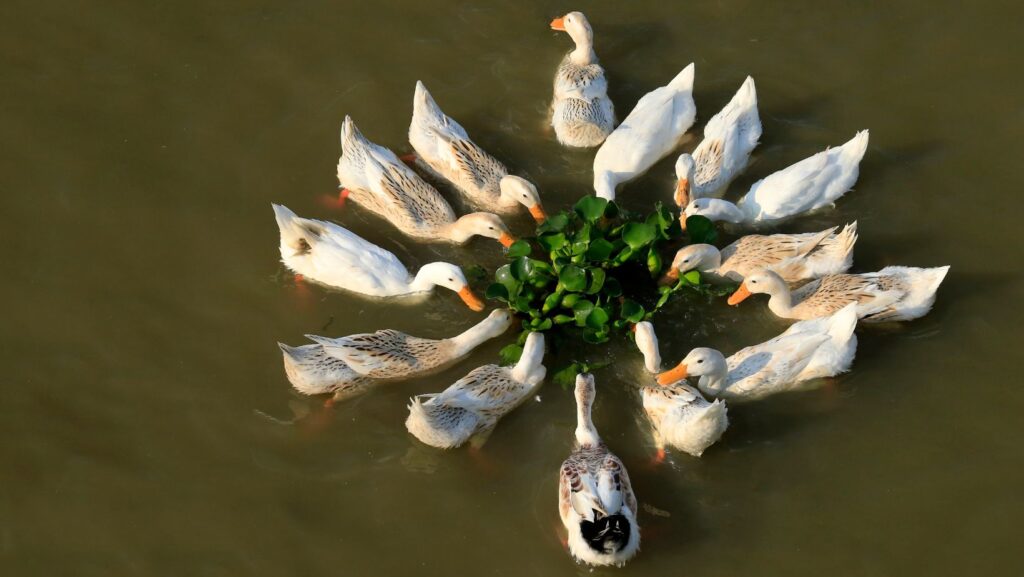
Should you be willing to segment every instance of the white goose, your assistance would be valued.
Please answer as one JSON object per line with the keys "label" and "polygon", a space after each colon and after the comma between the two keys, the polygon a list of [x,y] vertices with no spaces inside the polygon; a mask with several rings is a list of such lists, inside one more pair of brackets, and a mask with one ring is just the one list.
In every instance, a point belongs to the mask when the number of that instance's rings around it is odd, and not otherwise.
{"label": "white goose", "polygon": [[600,566],[614,565],[621,566],[637,553],[640,543],[640,530],[636,520],[637,504],[626,469],[621,460],[608,449],[601,439],[591,418],[591,409],[596,394],[593,375],[577,374],[575,392],[577,407],[577,422],[574,451],[563,463],[559,472],[559,493],[558,504],[560,517],[568,532],[568,548],[573,557],[588,564]]}
{"label": "white goose", "polygon": [[658,382],[664,385],[678,382],[690,376],[699,376],[698,387],[705,394],[732,400],[737,399],[754,400],[776,393],[806,388],[804,382],[816,378],[833,376],[848,371],[855,356],[857,340],[854,331],[858,319],[855,305],[850,304],[830,317],[798,322],[777,337],[763,343],[742,349],[726,359],[719,351],[708,348],[694,348],[676,367],[659,375]]}
{"label": "white goose", "polygon": [[535,187],[524,179],[509,175],[505,166],[471,140],[463,127],[443,113],[422,82],[417,81],[415,92],[413,115],[409,130],[409,140],[425,168],[455,185],[474,205],[505,215],[513,214],[523,207],[527,208],[537,222],[543,222],[546,217]]}
{"label": "white goose", "polygon": [[445,339],[424,339],[393,330],[383,330],[333,339],[311,335],[306,336],[316,343],[295,347],[280,343],[286,375],[296,391],[308,395],[333,393],[335,400],[351,397],[382,383],[418,377],[438,371],[462,359],[482,343],[504,333],[513,321],[507,308],[491,311],[489,316],[461,334]]}
{"label": "white goose", "polygon": [[463,244],[476,235],[497,240],[507,247],[515,240],[499,217],[491,213],[479,212],[465,215],[457,219],[453,209],[440,193],[402,162],[393,152],[366,139],[354,124],[350,117],[345,117],[341,133],[342,154],[337,164],[337,175],[342,187],[341,198],[351,197],[356,203],[386,219],[406,235],[430,241],[439,241]]}
{"label": "white goose", "polygon": [[480,447],[502,417],[513,410],[536,392],[546,375],[546,369],[543,364],[544,338],[542,333],[534,332],[527,337],[521,358],[514,367],[502,367],[494,364],[478,367],[440,393],[418,395],[411,400],[406,425],[408,431],[423,443],[438,448],[446,449],[458,447],[473,438],[473,446]]}
{"label": "white goose", "polygon": [[752,151],[757,145],[762,132],[757,106],[757,98],[754,80],[748,76],[730,102],[707,123],[704,129],[704,138],[692,154],[684,153],[678,157],[675,168],[677,184],[674,200],[680,208],[685,208],[691,199],[720,196],[731,181],[746,168]]}
{"label": "white goose", "polygon": [[699,270],[704,278],[716,283],[741,282],[748,275],[761,268],[769,268],[774,271],[788,283],[796,283],[846,271],[852,264],[854,246],[857,240],[857,222],[845,226],[839,233],[835,227],[816,233],[761,235],[751,235],[743,236],[721,250],[709,244],[692,244],[678,250],[665,277],[666,281],[674,281],[682,274],[692,270]]}
{"label": "white goose", "polygon": [[685,216],[702,215],[714,221],[724,221],[732,223],[755,223],[782,219],[819,208],[833,203],[851,189],[859,174],[859,164],[868,146],[868,130],[857,132],[855,137],[840,147],[828,149],[777,172],[755,183],[737,204],[715,198],[699,198],[691,201],[685,208]]}
{"label": "white goose", "polygon": [[696,107],[693,100],[694,63],[685,68],[667,85],[656,89],[643,96],[623,122],[608,137],[597,153],[594,162],[594,186],[597,196],[614,201],[617,186],[638,176],[676,148],[684,134],[693,124],[696,114]]}
{"label": "white goose", "polygon": [[[728,425],[727,408],[725,402],[717,399],[710,403],[695,389],[684,381],[663,386],[648,385],[641,388],[642,405],[652,428],[652,433],[657,450],[655,462],[662,462],[665,458],[665,443],[699,458],[705,450],[721,438]],[[647,371],[655,375],[662,371],[658,341],[652,324],[646,320],[635,325],[634,334],[636,345],[643,355]]]}
{"label": "white goose", "polygon": [[593,49],[593,32],[588,20],[581,12],[571,12],[563,17],[554,19],[550,25],[552,29],[567,32],[575,44],[575,49],[567,54],[558,67],[555,78],[551,122],[560,144],[576,147],[592,147],[600,145],[613,130],[615,122],[614,107],[607,94],[607,81]]}
{"label": "white goose", "polygon": [[343,227],[329,222],[301,218],[284,206],[273,204],[273,208],[280,231],[280,251],[283,262],[288,268],[310,280],[326,285],[374,297],[392,297],[428,292],[439,285],[456,292],[472,310],[481,311],[485,306],[472,292],[460,268],[452,264],[439,262],[424,265],[413,278],[394,254],[367,241]]}

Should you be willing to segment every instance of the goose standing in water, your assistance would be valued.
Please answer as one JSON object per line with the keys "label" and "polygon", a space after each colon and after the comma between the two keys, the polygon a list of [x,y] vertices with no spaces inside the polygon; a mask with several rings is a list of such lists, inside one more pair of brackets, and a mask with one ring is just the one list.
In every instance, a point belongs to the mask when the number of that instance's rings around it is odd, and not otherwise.
{"label": "goose standing in water", "polygon": [[675,149],[686,132],[695,123],[696,107],[693,100],[694,63],[685,68],[667,85],[656,89],[643,96],[623,122],[608,137],[595,156],[594,165],[594,188],[597,196],[614,201],[617,186],[634,178],[648,170],[652,165]]}
{"label": "goose standing in water", "polygon": [[844,226],[842,231],[836,233],[837,227],[816,233],[757,235],[746,235],[720,250],[710,244],[695,244],[684,247],[677,252],[664,280],[674,282],[680,275],[693,270],[701,271],[702,278],[718,283],[739,282],[757,269],[768,268],[774,271],[788,283],[793,284],[827,275],[845,272],[852,266],[853,249],[857,239],[857,222]]}
{"label": "goose standing in water", "polygon": [[461,269],[453,264],[438,262],[423,265],[415,276],[411,276],[406,268],[394,254],[363,239],[345,228],[330,222],[301,218],[284,206],[273,204],[273,208],[280,232],[280,254],[285,265],[291,270],[314,282],[374,297],[396,297],[430,292],[436,286],[442,286],[456,292],[471,310],[482,311],[485,305],[470,289]]}
{"label": "goose standing in water", "polygon": [[867,148],[869,135],[868,130],[857,132],[855,137],[840,147],[827,149],[756,182],[737,204],[714,198],[699,198],[692,200],[685,208],[685,216],[702,215],[714,221],[749,224],[783,219],[832,204],[852,188],[859,175],[859,164]]}
{"label": "goose standing in water", "polygon": [[546,375],[546,369],[543,364],[544,348],[544,335],[534,331],[528,335],[520,361],[514,367],[502,367],[494,364],[478,367],[440,393],[418,395],[411,400],[406,425],[408,431],[423,443],[438,448],[446,449],[458,447],[474,437],[474,446],[480,446],[503,416],[515,409],[536,392]]}
{"label": "goose standing in water", "polygon": [[675,202],[682,210],[692,199],[720,196],[731,181],[746,168],[752,151],[757,145],[762,132],[757,106],[757,98],[754,80],[748,76],[733,98],[722,110],[709,120],[704,129],[704,138],[692,154],[684,153],[678,157],[675,168],[677,179]]}
{"label": "goose standing in water", "polygon": [[735,306],[753,294],[769,294],[768,308],[777,316],[790,319],[811,319],[830,315],[854,302],[859,317],[865,322],[907,321],[924,316],[933,306],[938,288],[948,272],[949,266],[929,268],[891,266],[874,273],[842,274],[828,275],[810,282],[792,291],[778,274],[770,270],[761,269],[749,274],[727,302]]}
{"label": "goose standing in water", "polygon": [[571,455],[563,462],[559,474],[559,493],[558,504],[560,517],[569,534],[568,546],[573,558],[591,565],[622,565],[639,551],[640,531],[636,520],[637,504],[625,466],[607,447],[601,439],[591,419],[591,409],[596,394],[593,375],[577,374],[575,392],[577,407],[577,426],[575,432],[575,446]]}
{"label": "goose standing in water", "polygon": [[492,311],[489,316],[461,334],[445,339],[428,339],[416,337],[394,330],[383,330],[333,339],[312,335],[306,336],[316,343],[294,347],[278,343],[283,355],[285,372],[293,387],[302,394],[311,395],[333,393],[335,400],[349,398],[382,383],[418,377],[438,371],[462,359],[482,343],[504,333],[511,324],[511,315],[507,309]]}
{"label": "goose standing in water", "polygon": [[492,210],[501,215],[514,214],[524,206],[538,223],[543,222],[546,218],[537,190],[531,183],[519,177],[509,175],[505,166],[473,142],[463,127],[443,112],[422,83],[418,81],[415,90],[413,115],[409,130],[409,140],[423,164],[429,171],[449,181],[477,207]]}
{"label": "goose standing in water", "polygon": [[550,25],[552,29],[568,33],[576,47],[564,57],[557,70],[555,78],[551,121],[557,138],[563,145],[575,147],[594,147],[600,145],[613,130],[615,122],[614,107],[607,94],[607,82],[603,68],[599,64],[593,49],[593,32],[588,20],[581,12],[571,12],[560,18],[554,19]]}
{"label": "goose standing in water", "polygon": [[432,187],[388,149],[371,142],[362,135],[350,117],[346,117],[342,126],[341,139],[342,154],[337,164],[337,176],[343,188],[341,192],[342,197],[351,197],[355,202],[389,221],[405,234],[419,239],[463,244],[476,235],[497,240],[507,247],[515,241],[502,221],[495,214],[483,212],[472,213],[457,219],[449,203]]}
{"label": "goose standing in water", "polygon": [[857,322],[856,305],[850,304],[832,316],[795,323],[779,336],[760,344],[744,348],[727,358],[714,348],[695,348],[674,368],[657,376],[659,384],[668,385],[692,376],[699,377],[698,388],[707,395],[732,400],[754,400],[776,393],[806,388],[805,381],[816,378],[833,376],[848,371],[855,356],[857,341],[854,332]]}
{"label": "goose standing in water", "polygon": [[[644,411],[652,427],[652,433],[657,451],[655,462],[659,463],[665,460],[665,444],[670,445],[698,458],[705,450],[719,440],[728,426],[727,408],[725,402],[717,399],[710,403],[694,388],[684,381],[663,385],[647,385],[641,388],[641,398]],[[635,325],[634,333],[636,345],[643,355],[646,369],[652,376],[662,372],[660,351],[653,325],[646,320]]]}

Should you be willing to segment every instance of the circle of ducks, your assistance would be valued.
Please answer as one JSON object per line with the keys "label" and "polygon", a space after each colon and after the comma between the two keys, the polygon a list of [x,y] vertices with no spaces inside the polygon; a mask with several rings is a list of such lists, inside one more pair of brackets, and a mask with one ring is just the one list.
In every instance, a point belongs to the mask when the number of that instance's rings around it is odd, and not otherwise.
{"label": "circle of ducks", "polygon": [[[650,374],[640,394],[659,462],[668,446],[698,457],[722,436],[728,425],[726,401],[749,400],[806,387],[811,379],[836,375],[850,369],[856,350],[855,326],[860,322],[912,320],[926,314],[949,267],[927,269],[891,266],[874,273],[848,273],[857,237],[856,222],[815,233],[744,236],[722,249],[702,243],[679,249],[664,282],[695,269],[712,282],[741,282],[728,303],[736,305],[753,294],[769,294],[768,308],[779,317],[799,320],[779,336],[728,355],[710,348],[696,348],[670,370],[663,370],[653,325],[645,320],[634,327],[635,341]],[[408,139],[416,153],[403,158],[364,137],[350,117],[343,120],[337,176],[341,185],[339,205],[349,200],[386,220],[405,235],[428,242],[466,243],[473,235],[493,239],[508,247],[515,239],[501,218],[526,210],[538,223],[547,218],[537,189],[473,142],[464,128],[441,110],[421,81],[417,83]],[[784,219],[830,205],[853,187],[869,140],[866,129],[839,147],[827,149],[756,182],[735,204],[719,198],[745,167],[762,133],[753,78],[748,77],[728,104],[706,123],[703,139],[692,153],[678,155],[673,195],[682,223],[693,214],[743,227]],[[613,201],[618,186],[634,178],[675,149],[697,116],[693,99],[694,65],[685,66],[669,83],[644,95],[618,126],[603,70],[593,49],[593,30],[583,13],[572,12],[551,22],[551,29],[567,33],[575,45],[556,68],[550,121],[559,142],[569,147],[596,147],[593,185],[596,195]],[[386,382],[422,376],[458,362],[479,345],[504,333],[514,321],[508,310],[496,310],[470,329],[449,339],[424,339],[393,330],[335,338],[308,335],[314,344],[293,347],[281,344],[287,378],[300,393],[342,399]],[[593,565],[621,565],[640,549],[636,499],[624,465],[601,440],[590,417],[595,391],[594,377],[581,373],[575,387],[578,416],[575,448],[559,470],[558,512],[568,533],[567,548],[575,559]],[[375,298],[420,296],[438,286],[454,291],[475,312],[484,308],[457,265],[441,262],[425,264],[413,275],[394,254],[333,223],[299,217],[283,206],[275,205],[283,264],[306,280]],[[510,368],[493,364],[477,367],[443,391],[412,397],[406,427],[420,442],[442,449],[481,444],[501,418],[535,394],[545,377],[543,333],[529,334],[520,361]],[[436,181],[447,181],[481,212],[458,216],[442,195],[407,164],[415,166]]]}

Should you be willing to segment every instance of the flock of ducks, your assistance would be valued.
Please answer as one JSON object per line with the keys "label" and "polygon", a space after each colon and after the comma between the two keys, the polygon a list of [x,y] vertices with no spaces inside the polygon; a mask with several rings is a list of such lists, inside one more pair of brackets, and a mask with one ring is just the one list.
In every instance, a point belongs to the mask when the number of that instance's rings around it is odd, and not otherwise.
{"label": "flock of ducks", "polygon": [[[664,370],[653,325],[645,320],[632,329],[648,375],[639,392],[660,462],[669,446],[698,457],[721,437],[728,426],[726,401],[750,400],[814,385],[812,380],[849,371],[856,349],[857,322],[907,321],[926,315],[949,268],[887,267],[876,273],[849,274],[858,231],[856,222],[815,233],[744,236],[722,249],[699,243],[678,250],[663,283],[694,269],[713,282],[742,283],[728,301],[735,306],[754,294],[768,294],[768,308],[779,317],[799,320],[779,336],[727,356],[711,348],[695,348],[671,369]],[[473,142],[463,127],[443,112],[421,82],[416,83],[409,140],[416,154],[404,157],[368,140],[347,116],[343,122],[337,175],[341,186],[339,204],[348,199],[379,216],[409,237],[432,242],[464,243],[476,235],[509,245],[515,240],[502,218],[526,211],[539,223],[547,218],[537,190]],[[693,214],[744,226],[782,219],[832,204],[854,185],[869,138],[864,130],[843,146],[825,150],[756,182],[735,204],[719,198],[746,165],[762,133],[753,78],[747,78],[731,101],[705,125],[704,138],[692,153],[678,156],[673,194],[683,224]],[[614,200],[617,187],[641,174],[676,148],[695,119],[693,63],[687,66],[666,85],[646,94],[619,125],[607,91],[607,81],[593,49],[593,30],[583,13],[573,12],[551,22],[551,29],[567,32],[575,44],[556,70],[550,121],[559,142],[570,147],[599,147],[594,162],[594,190],[598,196]],[[390,329],[334,339],[309,335],[312,343],[297,347],[280,344],[288,380],[300,393],[346,398],[385,382],[413,379],[457,363],[479,345],[504,333],[514,322],[509,310],[496,310],[472,328],[449,339],[423,339]],[[559,514],[568,532],[568,548],[575,559],[594,565],[621,565],[638,551],[637,502],[624,465],[602,441],[590,417],[596,388],[592,374],[578,374],[576,381],[577,424],[574,449],[559,471]],[[413,276],[394,254],[333,223],[299,217],[282,205],[274,205],[283,264],[306,280],[372,297],[422,296],[438,286],[453,290],[474,312],[484,309],[458,266],[440,261],[424,265]],[[481,445],[500,419],[535,394],[545,378],[543,333],[530,333],[518,364],[508,367],[485,365],[474,369],[442,392],[413,396],[405,426],[420,442],[442,449]],[[446,182],[480,211],[458,217],[443,196],[410,165],[437,182]]]}

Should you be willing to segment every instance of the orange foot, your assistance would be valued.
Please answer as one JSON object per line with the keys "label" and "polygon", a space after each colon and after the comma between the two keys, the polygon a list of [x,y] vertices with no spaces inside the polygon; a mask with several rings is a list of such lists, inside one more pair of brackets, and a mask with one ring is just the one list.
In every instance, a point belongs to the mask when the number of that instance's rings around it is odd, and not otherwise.
{"label": "orange foot", "polygon": [[654,456],[649,460],[648,466],[650,469],[654,469],[660,466],[665,462],[667,457],[666,452],[664,448],[659,448]]}
{"label": "orange foot", "polygon": [[484,453],[481,447],[470,445],[468,449],[468,453],[478,467],[485,473],[489,475],[496,476],[499,471],[498,465]]}
{"label": "orange foot", "polygon": [[312,412],[301,421],[301,429],[307,437],[312,437],[317,436],[332,422],[333,416],[334,397],[331,397],[324,401],[323,406],[318,410]]}

